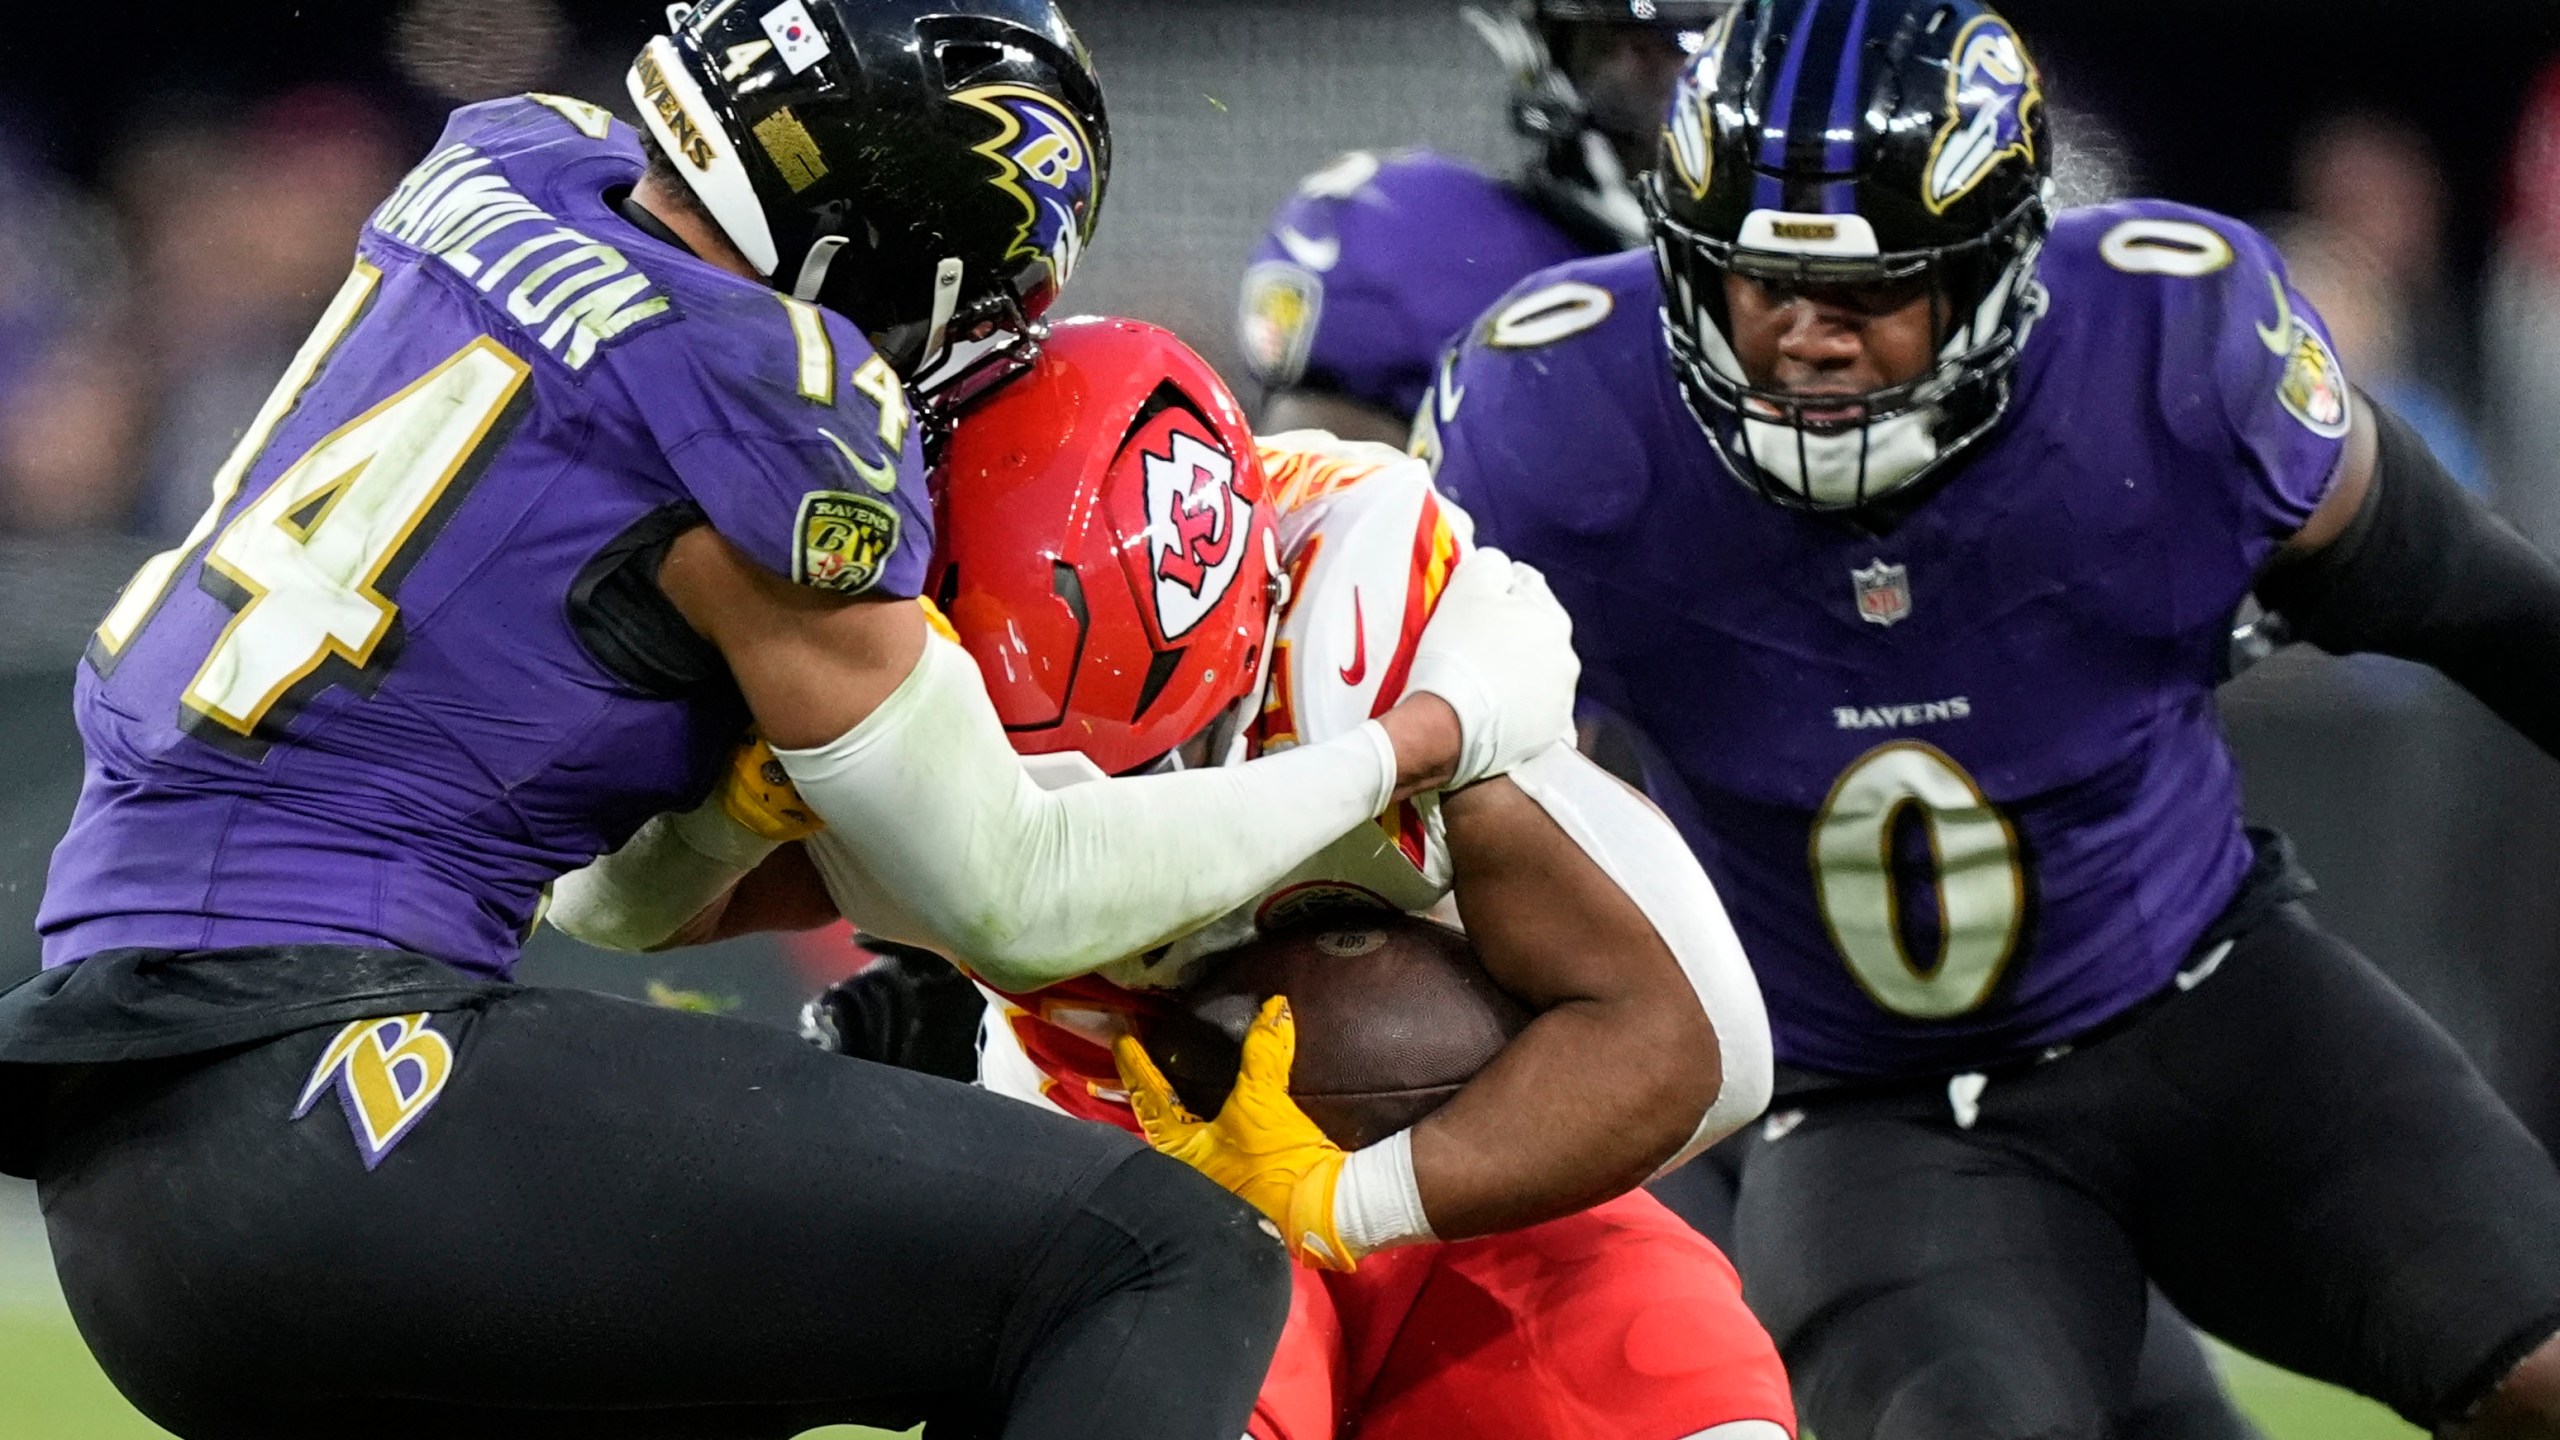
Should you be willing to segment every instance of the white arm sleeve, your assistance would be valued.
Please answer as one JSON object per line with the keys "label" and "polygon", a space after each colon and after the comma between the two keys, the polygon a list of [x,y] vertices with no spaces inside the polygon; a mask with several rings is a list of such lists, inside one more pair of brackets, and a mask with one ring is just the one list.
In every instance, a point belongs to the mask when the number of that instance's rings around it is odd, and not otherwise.
{"label": "white arm sleeve", "polygon": [[1695,991],[1716,1034],[1723,1069],[1720,1090],[1687,1144],[1661,1168],[1667,1172],[1750,1121],[1767,1107],[1773,1090],[1773,1053],[1767,1017],[1757,982],[1712,884],[1675,827],[1660,812],[1575,751],[1558,746],[1512,769],[1509,777],[1567,833],[1642,911],[1676,958]]}
{"label": "white arm sleeve", "polygon": [[828,826],[807,845],[840,910],[869,933],[945,952],[1004,991],[1032,990],[1150,949],[1246,903],[1315,853],[1386,809],[1397,782],[1393,746],[1375,721],[1339,737],[1240,765],[1042,790],[1011,748],[972,658],[960,647],[935,635],[911,676],[864,722],[826,747],[776,753],[802,798]]}
{"label": "white arm sleeve", "polygon": [[556,880],[545,918],[553,927],[585,943],[606,949],[633,952],[655,949],[737,883],[777,847],[729,818],[716,794],[696,810],[653,817],[622,848]]}

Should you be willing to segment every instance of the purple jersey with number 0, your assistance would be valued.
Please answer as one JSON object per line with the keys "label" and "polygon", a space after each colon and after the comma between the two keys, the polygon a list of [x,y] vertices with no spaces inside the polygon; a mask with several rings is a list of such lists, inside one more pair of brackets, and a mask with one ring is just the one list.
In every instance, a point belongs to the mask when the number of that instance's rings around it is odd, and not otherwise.
{"label": "purple jersey with number 0", "polygon": [[1589,694],[1639,728],[1661,755],[1653,786],[1715,875],[1765,988],[1783,1062],[1856,1077],[1948,1073],[2034,1053],[2095,1026],[2163,987],[2248,870],[2236,774],[2213,708],[2235,611],[2275,548],[2304,524],[2335,474],[2346,428],[2347,391],[2326,338],[2263,239],[2236,221],[2160,202],[2066,212],[2039,263],[2050,305],[2026,345],[2007,422],[1901,522],[1883,533],[1771,504],[1728,472],[1683,404],[1663,338],[1653,262],[1641,254],[1584,262],[1537,276],[1479,329],[1432,399],[1441,486],[1475,516],[1479,539],[1542,568],[1573,615]]}
{"label": "purple jersey with number 0", "polygon": [[509,971],[550,879],[621,843],[647,816],[698,800],[737,733],[735,704],[657,695],[598,663],[572,625],[572,593],[632,535],[705,521],[777,574],[832,592],[915,595],[933,536],[904,395],[850,323],[702,262],[628,224],[609,200],[643,169],[635,136],[592,105],[527,96],[458,110],[436,148],[369,219],[350,278],[214,483],[214,505],[185,544],[145,565],[97,632],[76,688],[87,780],[38,918],[48,966],[123,946],[188,950],[314,942],[404,948],[491,975]]}
{"label": "purple jersey with number 0", "polygon": [[1531,273],[1588,253],[1517,190],[1459,161],[1426,152],[1353,152],[1306,180],[1255,249],[1244,285],[1240,318],[1243,353],[1256,380],[1270,389],[1312,388],[1404,416],[1412,415],[1444,350],[1489,304]]}

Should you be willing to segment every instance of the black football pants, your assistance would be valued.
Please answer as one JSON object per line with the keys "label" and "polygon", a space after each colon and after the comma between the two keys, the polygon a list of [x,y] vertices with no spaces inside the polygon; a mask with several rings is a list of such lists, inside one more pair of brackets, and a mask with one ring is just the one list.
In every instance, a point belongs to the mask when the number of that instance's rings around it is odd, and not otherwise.
{"label": "black football pants", "polygon": [[2270,1361],[2384,1401],[2424,1428],[2458,1419],[2560,1326],[2560,1172],[2448,1037],[2360,956],[2289,903],[2241,937],[2218,969],[2111,1033],[2049,1062],[1989,1078],[1970,1126],[1959,1123],[1945,1086],[1782,1098],[1744,1159],[1736,1257],[1751,1305],[1780,1344],[1807,1425],[1828,1440],[2097,1440],[2131,1433],[2149,1276],[2200,1327]]}
{"label": "black football pants", "polygon": [[1288,1307],[1286,1255],[1247,1206],[1128,1136],[944,1081],[821,1053],[776,1030],[568,991],[526,989],[430,1018],[453,1052],[444,1089],[368,1170],[353,1105],[328,1097],[291,1118],[336,1026],[206,1056],[66,1071],[49,1110],[38,1180],[55,1257],[76,1321],[110,1377],[143,1412],[186,1440],[503,1437],[773,1437],[843,1421],[1010,1440],[1229,1440],[1241,1433]]}
{"label": "black football pants", "polygon": [[[2263,1440],[2263,1433],[2241,1412],[2226,1391],[2194,1328],[2154,1287],[2149,1292],[2131,1402],[2118,1428],[2120,1440]],[[1681,1169],[1649,1184],[1646,1188],[1695,1229],[1731,1256],[1743,1159],[1754,1140],[1748,1130],[1717,1145]]]}

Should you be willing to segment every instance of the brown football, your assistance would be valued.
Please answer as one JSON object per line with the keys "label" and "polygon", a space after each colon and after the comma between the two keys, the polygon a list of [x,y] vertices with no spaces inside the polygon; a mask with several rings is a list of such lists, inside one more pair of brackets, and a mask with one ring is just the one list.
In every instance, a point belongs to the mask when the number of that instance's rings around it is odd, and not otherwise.
{"label": "brown football", "polygon": [[1196,1115],[1214,1115],[1234,1083],[1242,1037],[1263,1001],[1275,993],[1289,996],[1298,1034],[1290,1091],[1304,1111],[1339,1144],[1358,1149],[1413,1124],[1447,1101],[1529,1023],[1530,1014],[1487,975],[1466,936],[1454,929],[1394,912],[1365,910],[1324,915],[1257,938],[1212,960],[1201,979],[1170,1009],[1144,1022],[1139,1036],[1186,1104]]}

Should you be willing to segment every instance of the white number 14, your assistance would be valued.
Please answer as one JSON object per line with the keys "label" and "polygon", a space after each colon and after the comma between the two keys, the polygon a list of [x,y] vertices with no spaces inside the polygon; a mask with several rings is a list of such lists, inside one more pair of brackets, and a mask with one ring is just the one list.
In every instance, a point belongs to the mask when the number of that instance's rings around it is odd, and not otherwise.
{"label": "white number 14", "polygon": [[374,587],[496,421],[529,373],[527,363],[486,337],[475,340],[423,377],[316,444],[227,527],[208,553],[206,567],[236,584],[247,596],[184,694],[186,705],[227,728],[247,736],[281,696],[333,655],[361,669],[389,629],[397,607]]}
{"label": "white number 14", "polygon": [[[482,336],[312,446],[214,538],[206,555],[207,587],[235,611],[182,695],[187,710],[241,736],[251,736],[278,701],[333,656],[362,669],[390,630],[398,608],[378,587],[528,379],[530,366],[492,339]],[[360,263],[216,478],[212,503],[182,545],[146,561],[99,629],[93,656],[109,668],[159,605],[190,554],[212,533],[274,431],[299,400],[367,302],[380,273]]]}

